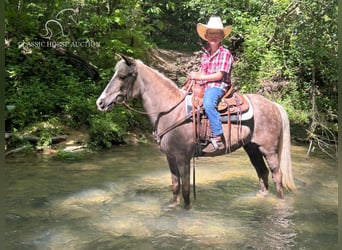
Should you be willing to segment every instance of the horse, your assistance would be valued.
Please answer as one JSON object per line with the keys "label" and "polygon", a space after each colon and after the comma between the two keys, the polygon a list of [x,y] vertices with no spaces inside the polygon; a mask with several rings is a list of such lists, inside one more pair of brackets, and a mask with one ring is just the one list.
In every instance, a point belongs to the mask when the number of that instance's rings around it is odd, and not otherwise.
{"label": "horse", "polygon": [[[181,190],[185,209],[191,209],[190,192],[190,163],[195,154],[193,136],[194,128],[191,119],[182,119],[185,115],[184,92],[170,79],[163,74],[145,64],[141,61],[121,54],[121,60],[115,65],[115,72],[108,84],[96,101],[97,109],[108,113],[118,104],[127,105],[126,101],[140,97],[144,108],[154,128],[154,134],[163,133],[158,142],[160,149],[166,156],[171,175],[172,191],[173,195],[172,202],[176,206],[181,203]],[[230,152],[222,152],[218,155],[234,152],[237,148],[243,147],[256,171],[259,181],[260,188],[259,193],[264,195],[268,193],[269,186],[268,182],[269,168],[272,173],[272,178],[276,188],[278,198],[284,199],[284,187],[289,191],[295,191],[296,187],[293,179],[290,146],[290,128],[288,115],[282,106],[258,94],[243,94],[249,101],[254,111],[253,118],[243,122],[240,127],[235,123],[230,124],[231,138]],[[223,130],[226,131],[227,124],[223,124]],[[180,121],[176,126],[174,121]]]}

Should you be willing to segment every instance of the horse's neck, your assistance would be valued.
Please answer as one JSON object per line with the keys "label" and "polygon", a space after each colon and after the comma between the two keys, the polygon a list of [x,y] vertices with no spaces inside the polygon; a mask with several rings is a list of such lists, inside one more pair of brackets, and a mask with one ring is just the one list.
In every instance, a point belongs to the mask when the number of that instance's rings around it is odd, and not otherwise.
{"label": "horse's neck", "polygon": [[180,102],[183,96],[182,92],[179,89],[172,81],[164,76],[160,73],[143,64],[143,63],[137,64],[138,70],[138,78],[137,80],[140,85],[141,96],[143,104],[145,110],[149,115],[153,124],[156,120],[160,115],[160,113],[168,111]]}

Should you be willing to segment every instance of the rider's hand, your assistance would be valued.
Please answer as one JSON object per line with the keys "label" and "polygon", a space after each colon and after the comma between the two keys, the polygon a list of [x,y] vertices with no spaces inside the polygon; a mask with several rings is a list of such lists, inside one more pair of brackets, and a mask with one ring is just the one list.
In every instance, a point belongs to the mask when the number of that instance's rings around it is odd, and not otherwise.
{"label": "rider's hand", "polygon": [[193,71],[189,73],[188,78],[190,78],[192,80],[201,80],[201,76],[202,76],[201,72],[195,72]]}

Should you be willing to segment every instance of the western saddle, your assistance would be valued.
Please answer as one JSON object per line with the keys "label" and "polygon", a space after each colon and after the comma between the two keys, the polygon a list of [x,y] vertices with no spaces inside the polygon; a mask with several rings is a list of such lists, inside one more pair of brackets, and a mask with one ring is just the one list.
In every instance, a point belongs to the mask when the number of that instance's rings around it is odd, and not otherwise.
{"label": "western saddle", "polygon": [[[194,129],[194,140],[195,144],[206,145],[209,143],[212,136],[211,132],[208,118],[203,107],[203,101],[204,87],[198,84],[194,81],[189,80],[182,88],[188,93],[192,93],[191,97],[192,99],[191,104],[192,102],[192,118]],[[219,112],[221,116],[221,120],[223,123],[227,123],[227,131],[225,131],[225,137],[227,148],[226,152],[230,151],[231,141],[231,115],[234,115],[238,118],[233,122],[239,125],[239,129],[237,130],[241,132],[241,117],[243,113],[248,111],[249,107],[249,103],[246,99],[245,96],[238,92],[234,85],[230,88],[221,99],[217,107]]]}

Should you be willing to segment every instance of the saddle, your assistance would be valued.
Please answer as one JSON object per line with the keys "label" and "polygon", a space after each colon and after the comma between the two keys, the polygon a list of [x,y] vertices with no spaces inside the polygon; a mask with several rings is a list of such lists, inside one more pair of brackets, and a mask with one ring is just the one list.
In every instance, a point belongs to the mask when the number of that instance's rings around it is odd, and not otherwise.
{"label": "saddle", "polygon": [[[225,133],[226,144],[230,149],[231,121],[238,125],[240,127],[239,132],[241,128],[241,123],[243,119],[243,115],[249,111],[251,111],[249,102],[244,95],[240,93],[232,86],[227,92],[221,99],[217,107],[221,118],[221,122],[227,124],[227,130]],[[207,145],[209,142],[212,136],[209,123],[209,120],[205,112],[203,105],[203,98],[204,88],[198,84],[192,84],[192,86],[188,86],[188,92],[192,92],[191,99],[191,110],[187,110],[192,112],[192,117],[194,129],[194,137],[197,142],[200,142],[201,145]],[[250,115],[248,115],[248,119],[250,119]]]}
{"label": "saddle", "polygon": [[[217,107],[220,114],[222,116],[243,114],[249,110],[249,103],[244,95],[240,93],[232,86],[227,92],[221,99]],[[198,84],[194,84],[190,93],[192,93],[191,98],[191,104],[188,103],[188,107],[189,111],[193,111],[193,109],[200,110],[202,114],[206,114],[203,105],[203,98],[204,88]]]}
{"label": "saddle", "polygon": [[[218,105],[218,110],[221,115],[234,114],[243,113],[249,110],[249,104],[245,97],[240,93],[236,90],[233,85],[221,99]],[[203,103],[204,87],[192,81],[188,81],[182,89],[188,92],[188,93],[192,93],[192,99],[191,106],[202,109],[203,111]]]}
{"label": "saddle", "polygon": [[[237,114],[246,112],[249,108],[249,104],[245,97],[240,93],[238,92],[234,92],[229,96],[224,95],[218,105],[218,109],[221,115],[223,115],[227,113],[232,114]],[[229,94],[228,91],[227,94]]]}

